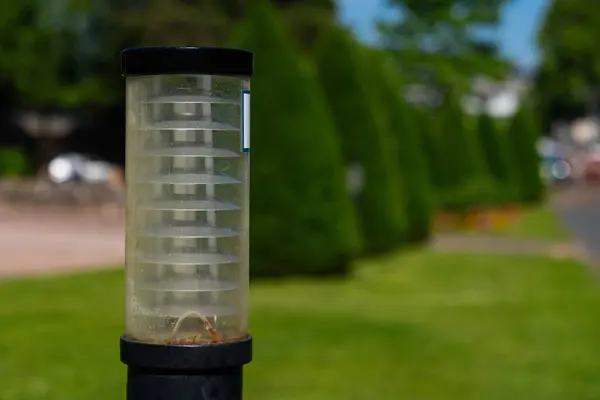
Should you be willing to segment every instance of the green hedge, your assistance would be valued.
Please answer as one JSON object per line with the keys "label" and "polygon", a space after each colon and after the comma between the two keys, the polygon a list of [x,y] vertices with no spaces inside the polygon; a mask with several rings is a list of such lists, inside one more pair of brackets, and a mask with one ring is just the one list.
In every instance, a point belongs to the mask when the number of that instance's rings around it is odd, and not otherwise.
{"label": "green hedge", "polygon": [[392,139],[386,129],[385,117],[372,86],[372,76],[368,73],[366,63],[359,45],[347,31],[339,27],[331,27],[323,36],[315,48],[315,59],[321,84],[324,89],[329,106],[332,111],[338,135],[341,140],[346,163],[351,164],[356,163],[363,167],[364,175],[364,186],[356,201],[367,253],[376,253],[388,251],[406,241],[406,222],[397,166],[395,160],[396,155]]}
{"label": "green hedge", "polygon": [[430,236],[434,209],[432,186],[430,182],[429,170],[422,143],[423,137],[417,129],[417,121],[410,112],[415,112],[409,108],[402,97],[402,84],[392,62],[384,53],[377,51],[370,51],[366,54],[369,58],[373,87],[377,91],[378,101],[385,116],[388,129],[393,140],[393,145],[397,152],[397,162],[396,166],[399,170],[399,180],[397,184],[402,188],[403,201],[405,208],[405,216],[407,223],[407,238],[409,242],[422,242]]}
{"label": "green hedge", "polygon": [[342,157],[332,121],[319,86],[298,56],[277,13],[262,1],[252,7],[244,23],[234,35],[234,46],[255,51],[255,72],[252,82],[252,106],[251,229],[251,259],[250,272],[252,276],[320,275],[343,274],[348,271],[350,263],[359,251],[359,239],[351,202],[347,195]]}

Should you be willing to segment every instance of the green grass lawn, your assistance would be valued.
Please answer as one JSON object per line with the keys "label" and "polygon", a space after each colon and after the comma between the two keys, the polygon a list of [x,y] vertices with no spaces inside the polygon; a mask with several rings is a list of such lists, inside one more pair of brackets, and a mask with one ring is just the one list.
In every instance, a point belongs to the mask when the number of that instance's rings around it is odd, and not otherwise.
{"label": "green grass lawn", "polygon": [[[290,281],[283,283],[253,283],[251,328],[255,338],[255,359],[245,370],[245,400],[401,400],[591,400],[600,398],[600,291],[596,283],[577,262],[531,257],[452,255],[418,252],[361,264],[352,279],[345,281]],[[0,400],[93,400],[124,399],[125,369],[118,360],[118,341],[122,328],[123,288],[121,271],[84,275],[8,282],[0,286]]]}
{"label": "green grass lawn", "polygon": [[569,240],[570,237],[566,230],[560,222],[554,211],[546,207],[536,207],[524,211],[524,214],[515,221],[500,229],[496,232],[502,236],[507,236],[521,238],[537,238],[559,240]]}

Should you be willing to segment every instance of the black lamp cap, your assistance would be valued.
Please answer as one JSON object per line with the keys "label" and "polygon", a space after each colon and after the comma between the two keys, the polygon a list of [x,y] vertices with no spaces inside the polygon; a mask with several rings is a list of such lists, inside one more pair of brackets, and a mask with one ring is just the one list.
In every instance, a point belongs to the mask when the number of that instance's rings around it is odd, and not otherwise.
{"label": "black lamp cap", "polygon": [[253,72],[253,53],[247,50],[212,47],[145,47],[124,49],[121,54],[122,76],[151,75],[169,75],[180,74],[203,75],[251,76]]}

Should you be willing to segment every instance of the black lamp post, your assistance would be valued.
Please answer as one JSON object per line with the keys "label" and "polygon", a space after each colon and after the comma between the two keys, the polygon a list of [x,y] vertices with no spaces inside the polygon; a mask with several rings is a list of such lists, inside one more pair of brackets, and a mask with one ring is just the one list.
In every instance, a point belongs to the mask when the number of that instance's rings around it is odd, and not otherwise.
{"label": "black lamp post", "polygon": [[242,396],[242,366],[251,361],[251,338],[247,330],[249,197],[250,77],[253,71],[253,54],[243,50],[189,47],[156,47],[123,50],[122,71],[126,79],[127,138],[126,143],[126,293],[125,332],[121,339],[121,360],[128,366],[127,400],[240,400]]}

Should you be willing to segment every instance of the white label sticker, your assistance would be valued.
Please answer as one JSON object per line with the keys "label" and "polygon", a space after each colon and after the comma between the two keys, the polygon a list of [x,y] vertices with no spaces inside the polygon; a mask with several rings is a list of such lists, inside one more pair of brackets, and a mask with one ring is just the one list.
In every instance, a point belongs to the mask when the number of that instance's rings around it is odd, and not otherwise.
{"label": "white label sticker", "polygon": [[242,140],[242,152],[249,152],[250,148],[250,90],[243,90],[242,93]]}

